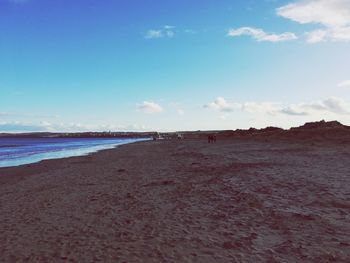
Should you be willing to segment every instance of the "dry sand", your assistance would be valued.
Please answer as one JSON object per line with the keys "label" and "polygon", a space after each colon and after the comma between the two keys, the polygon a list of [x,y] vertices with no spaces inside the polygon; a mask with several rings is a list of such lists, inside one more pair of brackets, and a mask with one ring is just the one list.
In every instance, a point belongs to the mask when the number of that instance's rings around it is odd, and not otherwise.
{"label": "dry sand", "polygon": [[222,140],[210,145],[203,140],[183,140],[136,143],[97,153],[90,156],[46,161],[16,168],[0,169],[0,231],[1,235],[0,262],[209,262],[350,262],[350,145],[310,143]]}

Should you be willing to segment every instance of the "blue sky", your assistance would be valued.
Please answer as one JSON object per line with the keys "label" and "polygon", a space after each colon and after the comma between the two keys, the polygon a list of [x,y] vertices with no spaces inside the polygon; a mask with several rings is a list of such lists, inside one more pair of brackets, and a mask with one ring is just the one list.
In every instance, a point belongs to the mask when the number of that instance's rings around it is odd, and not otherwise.
{"label": "blue sky", "polygon": [[336,119],[350,125],[350,2],[346,0],[264,0],[176,0],[128,0],[73,0],[0,0],[0,132],[43,131],[128,130],[171,130],[228,129],[273,126],[289,127],[320,119]]}

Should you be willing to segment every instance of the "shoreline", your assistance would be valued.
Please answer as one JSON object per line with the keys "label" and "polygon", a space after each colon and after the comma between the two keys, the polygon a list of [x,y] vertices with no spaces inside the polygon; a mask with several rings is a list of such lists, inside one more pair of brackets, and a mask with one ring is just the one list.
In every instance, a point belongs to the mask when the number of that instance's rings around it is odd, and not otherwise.
{"label": "shoreline", "polygon": [[[149,139],[137,139],[137,141],[129,142],[116,145],[115,144],[112,148],[108,148],[97,150],[96,150],[78,155],[69,156],[65,157],[55,157],[44,159],[38,161],[11,166],[0,167],[0,177],[4,175],[1,174],[2,170],[10,170],[13,168],[27,167],[31,167],[33,165],[38,164],[45,161],[56,160],[62,160],[70,158],[78,157],[82,157],[87,156],[100,152],[108,150],[112,150],[117,148],[123,145],[131,144],[141,142],[151,140]],[[75,150],[81,150],[81,148],[77,149]],[[109,145],[104,145],[107,146]]]}
{"label": "shoreline", "polygon": [[110,151],[113,152],[124,146],[136,144],[144,143],[148,141],[136,141],[134,142],[118,145],[113,148],[100,150],[95,152],[93,152],[83,155],[66,157],[49,159],[45,159],[37,162],[15,166],[5,167],[0,167],[0,187],[3,182],[3,179],[6,183],[6,178],[10,180],[15,177],[25,178],[27,176],[31,176],[39,173],[46,172],[50,172],[56,167],[57,169],[66,163],[74,163],[75,160],[79,162],[80,161],[82,162],[90,160],[94,155],[98,155],[102,153]]}
{"label": "shoreline", "polygon": [[333,261],[347,262],[350,258],[350,222],[346,219],[349,215],[350,168],[345,165],[350,146],[337,144],[319,144],[315,145],[296,142],[233,140],[220,140],[215,144],[208,144],[206,140],[170,140],[137,142],[83,156],[43,161],[39,163],[24,166],[1,169],[6,175],[0,177],[0,229],[3,239],[0,252],[4,261],[98,261],[157,262],[230,262],[234,261],[253,262],[269,261],[288,262]]}
{"label": "shoreline", "polygon": [[79,162],[83,163],[89,161],[94,155],[98,155],[104,152],[115,151],[124,146],[136,144],[144,143],[148,141],[136,141],[138,142],[133,142],[116,146],[116,147],[109,149],[105,149],[95,152],[90,153],[86,155],[66,157],[53,159],[48,159],[42,160],[38,162],[16,166],[6,167],[0,167],[0,188],[3,184],[10,183],[16,183],[31,176],[34,176],[41,173],[49,173],[55,170],[59,169],[66,164],[69,164]]}

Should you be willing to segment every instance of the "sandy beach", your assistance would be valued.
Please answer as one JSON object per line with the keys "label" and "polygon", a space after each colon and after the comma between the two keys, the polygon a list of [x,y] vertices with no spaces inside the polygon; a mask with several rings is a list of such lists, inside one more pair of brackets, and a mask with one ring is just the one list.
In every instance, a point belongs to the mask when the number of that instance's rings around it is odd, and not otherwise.
{"label": "sandy beach", "polygon": [[89,156],[46,161],[21,167],[0,169],[0,227],[1,237],[0,252],[1,262],[350,262],[350,145],[337,143],[240,140],[230,139],[220,140],[215,144],[208,144],[205,139],[140,142],[93,154]]}

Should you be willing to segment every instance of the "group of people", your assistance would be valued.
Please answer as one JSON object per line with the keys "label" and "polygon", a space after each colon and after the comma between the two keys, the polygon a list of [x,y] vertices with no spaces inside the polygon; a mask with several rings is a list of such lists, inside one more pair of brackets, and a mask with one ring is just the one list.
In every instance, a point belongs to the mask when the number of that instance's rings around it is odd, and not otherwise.
{"label": "group of people", "polygon": [[216,143],[216,135],[208,135],[208,143]]}

